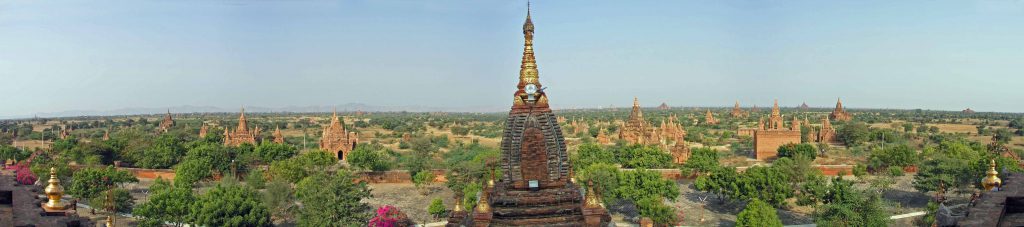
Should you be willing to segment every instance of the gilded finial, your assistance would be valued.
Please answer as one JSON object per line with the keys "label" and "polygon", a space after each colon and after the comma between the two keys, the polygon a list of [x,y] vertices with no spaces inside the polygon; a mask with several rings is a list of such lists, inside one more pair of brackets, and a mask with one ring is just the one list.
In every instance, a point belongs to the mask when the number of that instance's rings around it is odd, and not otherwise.
{"label": "gilded finial", "polygon": [[455,201],[455,206],[454,204],[453,212],[459,212],[463,211],[462,204],[462,199],[464,198],[457,198]]}
{"label": "gilded finial", "polygon": [[597,208],[604,207],[604,206],[601,201],[599,196],[597,195],[593,189],[593,185],[591,181],[588,181],[587,185],[587,189],[585,198],[585,202],[584,206],[587,208]]}
{"label": "gilded finial", "polygon": [[106,220],[106,226],[109,227],[113,227],[115,226],[115,222],[113,216],[108,216]]}
{"label": "gilded finial", "polygon": [[491,211],[489,204],[489,197],[488,188],[486,188],[480,192],[480,196],[477,201],[476,212],[481,213],[487,213]]}
{"label": "gilded finial", "polygon": [[43,204],[45,208],[55,210],[63,210],[67,208],[61,201],[64,192],[62,186],[60,185],[60,181],[57,177],[56,168],[51,167],[50,172],[50,177],[51,177],[48,181],[48,186],[44,189],[44,193],[47,195],[48,199],[47,203]]}
{"label": "gilded finial", "polygon": [[989,169],[987,172],[987,176],[983,178],[981,182],[983,187],[987,191],[991,191],[995,188],[1001,187],[1001,180],[998,176],[998,173],[995,168],[997,166],[993,158],[990,162]]}

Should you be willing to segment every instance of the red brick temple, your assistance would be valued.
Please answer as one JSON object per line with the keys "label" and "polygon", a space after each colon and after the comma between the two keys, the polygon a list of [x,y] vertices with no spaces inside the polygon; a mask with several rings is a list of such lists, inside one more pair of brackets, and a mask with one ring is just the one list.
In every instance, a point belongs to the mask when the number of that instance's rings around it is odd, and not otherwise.
{"label": "red brick temple", "polygon": [[472,210],[452,212],[447,226],[607,226],[610,221],[610,216],[594,192],[587,193],[586,200],[580,186],[572,178],[571,166],[563,135],[555,115],[550,109],[548,99],[539,80],[532,42],[534,27],[528,12],[523,28],[525,43],[519,80],[501,144],[501,158],[498,164],[504,174],[495,181],[491,180],[482,191],[476,207]]}

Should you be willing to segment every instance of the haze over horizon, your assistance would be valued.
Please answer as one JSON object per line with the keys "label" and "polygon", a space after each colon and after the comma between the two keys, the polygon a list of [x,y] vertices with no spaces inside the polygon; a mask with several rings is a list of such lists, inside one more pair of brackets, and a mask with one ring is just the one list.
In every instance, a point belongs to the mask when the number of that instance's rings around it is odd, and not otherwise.
{"label": "haze over horizon", "polygon": [[[240,107],[332,106],[347,103],[362,103],[374,106],[417,106],[447,109],[509,108],[517,79],[523,44],[522,25],[526,12],[526,1],[8,1],[0,2],[0,82],[0,116],[24,116],[73,110],[103,111],[130,108],[159,108],[191,105],[232,109]],[[969,108],[982,112],[1024,112],[1024,19],[1024,1],[685,1],[641,2],[581,1],[533,1],[532,17],[536,27],[535,45],[540,76],[554,109],[631,105],[634,95],[648,108],[665,102],[673,106],[730,106],[737,100],[744,106],[770,107],[774,99],[787,108],[805,103],[817,107],[833,106],[838,97],[850,108],[875,108],[957,110]]]}

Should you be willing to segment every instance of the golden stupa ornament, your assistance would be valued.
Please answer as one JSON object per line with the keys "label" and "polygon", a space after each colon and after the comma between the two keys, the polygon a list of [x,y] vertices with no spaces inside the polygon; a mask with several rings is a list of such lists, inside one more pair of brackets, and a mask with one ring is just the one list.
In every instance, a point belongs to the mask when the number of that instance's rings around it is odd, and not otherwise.
{"label": "golden stupa ornament", "polygon": [[459,212],[463,211],[462,204],[462,198],[458,198],[457,200],[456,198],[455,204],[453,210],[453,212]]}
{"label": "golden stupa ornament", "polygon": [[108,216],[105,223],[107,227],[115,227],[115,222],[113,216]]}
{"label": "golden stupa ornament", "polygon": [[584,207],[589,208],[595,208],[604,207],[603,203],[602,203],[600,198],[595,192],[593,189],[594,186],[593,186],[592,182],[588,182],[587,189],[585,197],[585,202]]}
{"label": "golden stupa ornament", "polygon": [[56,173],[56,169],[53,167],[51,167],[50,172],[50,178],[48,181],[48,186],[43,190],[48,198],[48,201],[44,205],[45,208],[53,210],[63,210],[67,208],[61,201],[64,192]]}
{"label": "golden stupa ornament", "polygon": [[489,206],[489,201],[488,195],[487,188],[486,188],[480,192],[480,196],[477,201],[476,212],[481,213],[487,213],[491,211],[490,207]]}
{"label": "golden stupa ornament", "polygon": [[1001,180],[998,176],[997,177],[998,173],[995,168],[997,166],[993,158],[990,162],[989,169],[987,172],[987,176],[983,178],[981,182],[983,187],[986,191],[990,191],[1001,186]]}

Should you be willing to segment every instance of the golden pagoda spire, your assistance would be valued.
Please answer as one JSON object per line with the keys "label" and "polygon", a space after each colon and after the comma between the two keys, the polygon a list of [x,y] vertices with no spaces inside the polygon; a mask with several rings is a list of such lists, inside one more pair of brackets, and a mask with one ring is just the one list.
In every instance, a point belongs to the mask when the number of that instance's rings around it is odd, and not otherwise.
{"label": "golden pagoda spire", "polygon": [[777,99],[776,99],[773,106],[771,116],[779,116],[780,114],[780,108],[779,108]]}
{"label": "golden pagoda spire", "polygon": [[457,198],[455,201],[455,206],[454,204],[453,212],[459,212],[463,211],[462,204],[462,202],[463,198]]}
{"label": "golden pagoda spire", "polygon": [[50,177],[51,177],[48,181],[48,186],[44,190],[44,191],[48,198],[48,201],[44,205],[45,208],[53,210],[63,210],[67,208],[61,201],[64,192],[62,186],[60,185],[60,181],[57,177],[56,169],[53,167],[51,167],[50,172]]}
{"label": "golden pagoda spire", "polygon": [[481,213],[487,213],[491,211],[491,209],[489,205],[489,196],[488,189],[492,188],[490,187],[484,187],[484,189],[479,193],[481,194],[477,201],[476,212]]}
{"label": "golden pagoda spire", "polygon": [[989,169],[987,172],[987,176],[983,178],[981,182],[983,187],[987,191],[992,191],[993,189],[1001,186],[1001,180],[998,176],[997,177],[998,173],[995,168],[997,166],[993,158],[990,162]]}
{"label": "golden pagoda spire", "polygon": [[604,206],[600,198],[595,192],[593,189],[594,186],[593,186],[592,182],[588,181],[584,207],[587,208],[603,208]]}
{"label": "golden pagoda spire", "polygon": [[518,85],[518,89],[521,90],[528,84],[534,84],[538,87],[540,87],[538,79],[538,73],[533,46],[534,24],[532,22],[529,4],[528,1],[528,12],[523,27],[523,33],[525,38],[524,45],[524,49],[521,64],[520,77],[519,75],[520,80]]}

